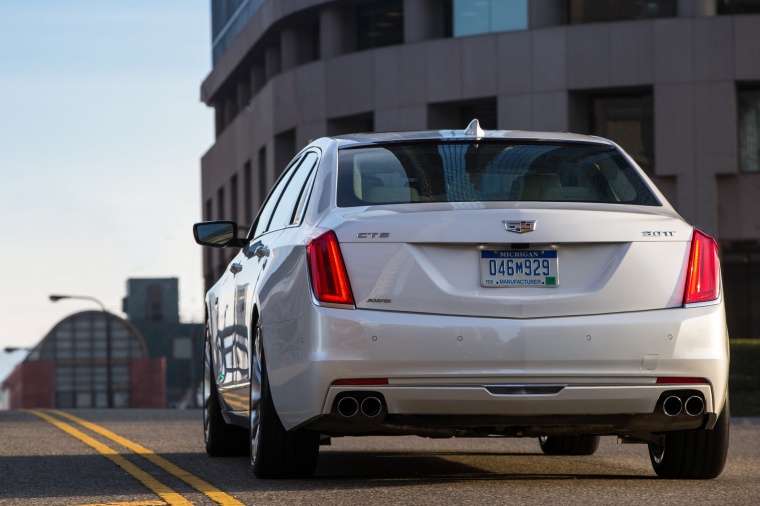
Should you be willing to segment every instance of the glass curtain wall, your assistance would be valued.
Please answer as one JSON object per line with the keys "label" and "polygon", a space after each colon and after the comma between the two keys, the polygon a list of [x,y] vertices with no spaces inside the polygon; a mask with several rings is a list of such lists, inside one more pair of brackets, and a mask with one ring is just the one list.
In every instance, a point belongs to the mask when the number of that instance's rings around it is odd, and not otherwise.
{"label": "glass curtain wall", "polygon": [[[61,408],[108,407],[107,376],[107,324],[106,315],[101,312],[83,312],[68,318],[55,327],[43,344],[40,358],[54,360],[56,371],[55,389],[56,407]],[[130,407],[130,363],[132,359],[145,357],[147,354],[139,337],[121,319],[110,317],[112,378],[114,407]]]}
{"label": "glass curtain wall", "polygon": [[452,11],[452,28],[454,37],[518,30],[528,29],[528,0],[453,0]]}

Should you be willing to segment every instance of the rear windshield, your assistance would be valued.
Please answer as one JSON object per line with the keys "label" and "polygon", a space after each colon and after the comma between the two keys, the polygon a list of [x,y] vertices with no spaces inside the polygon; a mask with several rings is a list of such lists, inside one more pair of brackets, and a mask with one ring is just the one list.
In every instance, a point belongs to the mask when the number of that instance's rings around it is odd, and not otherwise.
{"label": "rear windshield", "polygon": [[479,141],[479,143],[465,142],[394,144],[342,149],[339,156],[339,172],[337,206],[342,207],[387,204],[438,202],[527,201],[613,203],[653,206],[661,205],[649,188],[618,150],[605,146],[585,144],[512,143]]}

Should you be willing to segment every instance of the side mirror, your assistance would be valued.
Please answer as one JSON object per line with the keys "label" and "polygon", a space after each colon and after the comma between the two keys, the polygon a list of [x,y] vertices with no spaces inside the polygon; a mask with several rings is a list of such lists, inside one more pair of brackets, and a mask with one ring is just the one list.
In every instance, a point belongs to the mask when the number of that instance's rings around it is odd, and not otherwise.
{"label": "side mirror", "polygon": [[195,240],[198,244],[211,247],[222,248],[228,246],[240,246],[241,241],[237,238],[237,224],[232,221],[213,221],[209,222],[204,222],[193,224],[193,232]]}

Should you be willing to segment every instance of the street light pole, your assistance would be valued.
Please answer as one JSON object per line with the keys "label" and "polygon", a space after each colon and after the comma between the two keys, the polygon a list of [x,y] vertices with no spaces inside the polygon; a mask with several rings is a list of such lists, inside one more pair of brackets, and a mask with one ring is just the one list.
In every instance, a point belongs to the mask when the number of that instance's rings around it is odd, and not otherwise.
{"label": "street light pole", "polygon": [[92,296],[70,295],[65,295],[55,294],[48,297],[53,303],[65,299],[71,299],[86,300],[94,302],[100,307],[106,320],[106,374],[107,408],[114,408],[113,395],[112,370],[112,347],[111,324],[110,314],[103,303],[98,299]]}

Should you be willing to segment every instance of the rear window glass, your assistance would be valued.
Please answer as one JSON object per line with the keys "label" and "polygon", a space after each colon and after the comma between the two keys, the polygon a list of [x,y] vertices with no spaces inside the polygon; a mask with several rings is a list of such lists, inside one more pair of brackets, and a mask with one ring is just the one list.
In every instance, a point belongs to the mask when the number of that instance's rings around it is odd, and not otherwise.
{"label": "rear window glass", "polygon": [[442,202],[525,201],[611,203],[656,206],[661,205],[644,181],[618,150],[605,146],[582,144],[512,143],[479,141],[479,143],[465,142],[394,144],[342,149],[339,156],[339,171],[337,205],[341,207],[388,204]]}

